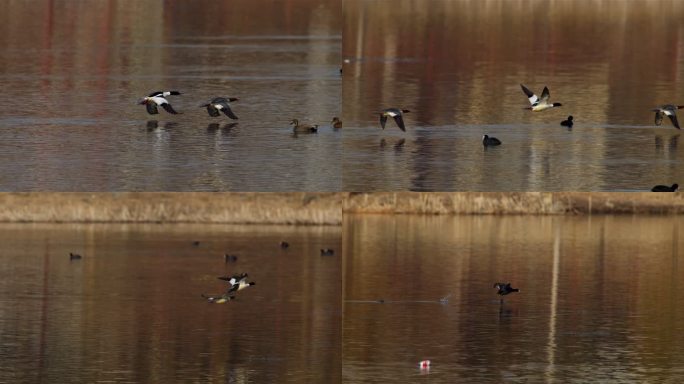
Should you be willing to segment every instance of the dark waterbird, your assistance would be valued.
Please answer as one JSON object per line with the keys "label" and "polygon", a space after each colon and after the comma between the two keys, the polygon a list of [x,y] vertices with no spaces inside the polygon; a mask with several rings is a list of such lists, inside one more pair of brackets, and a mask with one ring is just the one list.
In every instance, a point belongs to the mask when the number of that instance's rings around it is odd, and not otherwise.
{"label": "dark waterbird", "polygon": [[678,184],[676,183],[671,186],[662,185],[658,185],[654,186],[651,190],[653,192],[676,192],[678,189]]}
{"label": "dark waterbird", "polygon": [[69,255],[70,256],[70,260],[81,260],[82,258],[82,256],[78,254],[75,254],[70,252]]}
{"label": "dark waterbird", "polygon": [[497,290],[497,294],[501,296],[502,297],[500,301],[501,304],[503,304],[503,296],[516,292],[519,292],[519,289],[511,287],[511,283],[506,283],[496,282],[498,283],[494,283],[493,287],[498,289]]}
{"label": "dark waterbird", "polygon": [[325,248],[320,250],[320,254],[323,256],[330,256],[334,255],[334,250],[332,249]]}
{"label": "dark waterbird", "polygon": [[482,142],[485,147],[490,146],[496,146],[501,145],[501,141],[498,139],[494,137],[489,137],[489,136],[485,134],[483,137],[483,138]]}
{"label": "dark waterbird", "polygon": [[333,128],[337,129],[342,128],[342,121],[337,117],[333,117],[331,121],[331,124]]}
{"label": "dark waterbird", "polygon": [[235,296],[231,296],[227,294],[217,295],[208,295],[202,294],[201,296],[206,299],[207,299],[209,303],[220,304],[222,304],[228,301],[235,299]]}
{"label": "dark waterbird", "polygon": [[289,247],[289,243],[285,241],[281,241],[280,243],[280,247],[283,249],[287,249]]}
{"label": "dark waterbird", "polygon": [[395,108],[389,108],[384,110],[380,114],[380,121],[382,129],[384,129],[387,121],[388,117],[392,117],[397,125],[402,131],[406,131],[405,126],[403,119],[403,113],[409,113],[410,110]]}
{"label": "dark waterbird", "polygon": [[567,119],[562,121],[560,124],[562,126],[569,127],[570,129],[573,125],[573,117],[571,114]]}
{"label": "dark waterbird", "polygon": [[166,98],[167,96],[174,95],[180,95],[180,92],[176,91],[154,91],[149,96],[145,97],[137,103],[141,105],[145,105],[148,113],[151,114],[159,114],[157,106],[161,106],[163,108],[169,113],[173,114],[177,114],[180,112],[176,112]]}
{"label": "dark waterbird", "polygon": [[200,241],[193,241],[192,244],[193,246],[198,247],[200,245]]}
{"label": "dark waterbird", "polygon": [[226,263],[229,262],[236,262],[238,258],[236,255],[224,254],[224,260]]}
{"label": "dark waterbird", "polygon": [[232,119],[239,119],[232,111],[230,107],[229,102],[238,101],[238,98],[231,97],[227,98],[221,97],[217,97],[206,103],[199,106],[202,107],[206,107],[208,114],[213,117],[218,117],[220,114],[220,112],[224,113],[226,116]]}

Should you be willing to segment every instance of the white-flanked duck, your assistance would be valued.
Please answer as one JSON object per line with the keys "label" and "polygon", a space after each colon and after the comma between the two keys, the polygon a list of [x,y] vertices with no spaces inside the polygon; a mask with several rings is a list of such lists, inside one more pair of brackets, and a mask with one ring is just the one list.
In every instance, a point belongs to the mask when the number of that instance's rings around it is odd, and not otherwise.
{"label": "white-flanked duck", "polygon": [[248,273],[242,273],[242,274],[230,276],[224,276],[217,278],[226,281],[231,285],[227,292],[228,293],[239,291],[255,284],[255,282],[247,282]]}
{"label": "white-flanked duck", "polygon": [[562,106],[562,103],[551,103],[548,101],[550,94],[548,87],[545,86],[542,92],[541,97],[539,97],[527,88],[522,84],[520,84],[523,91],[528,98],[531,106],[524,109],[529,109],[533,111],[542,111],[550,108]]}
{"label": "white-flanked duck", "polygon": [[494,137],[489,137],[489,136],[485,134],[483,137],[483,138],[482,142],[485,147],[490,146],[496,146],[501,145],[501,141],[498,139]]}
{"label": "white-flanked duck", "polygon": [[240,281],[244,280],[248,277],[248,273],[240,273],[242,274],[238,274],[231,276],[222,276],[218,277],[218,279],[226,281],[230,284],[233,285],[237,284]]}
{"label": "white-flanked duck", "polygon": [[678,184],[676,183],[671,186],[662,185],[658,185],[654,186],[651,190],[653,192],[676,192],[678,189]]}
{"label": "white-flanked duck", "polygon": [[390,108],[383,110],[380,114],[380,121],[382,129],[384,129],[387,121],[388,117],[392,117],[395,121],[397,125],[402,131],[406,131],[405,126],[403,119],[403,113],[409,113],[410,110],[395,108]]}
{"label": "white-flanked duck", "polygon": [[676,110],[679,109],[684,108],[684,106],[668,105],[663,105],[657,108],[651,110],[655,112],[655,125],[660,126],[662,122],[664,115],[668,116],[672,123],[675,128],[680,129],[676,114]]}
{"label": "white-flanked duck", "polygon": [[177,114],[180,112],[175,111],[170,104],[166,98],[171,95],[180,95],[180,92],[176,91],[156,91],[147,96],[140,100],[138,104],[145,104],[148,114],[159,114],[157,106],[160,106],[169,113],[173,114]]}
{"label": "white-flanked duck", "polygon": [[213,117],[218,117],[222,111],[229,118],[237,120],[238,118],[232,111],[230,107],[229,102],[234,102],[240,99],[232,97],[226,98],[221,97],[217,97],[206,103],[199,106],[202,107],[206,107],[208,114]]}

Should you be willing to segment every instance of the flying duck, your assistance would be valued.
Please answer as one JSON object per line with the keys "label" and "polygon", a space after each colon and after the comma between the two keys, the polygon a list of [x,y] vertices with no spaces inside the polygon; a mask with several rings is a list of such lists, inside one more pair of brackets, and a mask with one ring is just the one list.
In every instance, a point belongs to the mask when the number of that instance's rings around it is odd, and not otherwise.
{"label": "flying duck", "polygon": [[237,282],[238,283],[232,285],[230,289],[229,288],[228,293],[236,292],[244,289],[250,286],[256,285],[255,284],[255,282],[247,282],[245,278],[241,279]]}
{"label": "flying duck", "polygon": [[653,192],[676,192],[678,189],[678,184],[676,183],[671,186],[662,185],[658,185],[654,186],[651,190]]}
{"label": "flying duck", "polygon": [[337,117],[333,117],[331,123],[333,127],[333,128],[337,129],[342,128],[342,121]]}
{"label": "flying duck", "polygon": [[494,284],[494,288],[497,288],[497,294],[504,296],[514,292],[519,292],[519,289],[515,288],[512,288],[510,283],[502,283],[498,282]]}
{"label": "flying duck", "polygon": [[483,137],[483,138],[482,142],[485,147],[490,146],[496,146],[501,145],[501,141],[498,139],[494,137],[489,137],[489,136],[485,134]]}
{"label": "flying duck", "polygon": [[240,99],[231,97],[230,98],[216,97],[211,100],[210,102],[200,105],[200,107],[206,107],[208,114],[213,117],[218,117],[222,111],[227,117],[236,120],[239,118],[232,112],[229,105],[229,102],[237,101]]}
{"label": "flying duck", "polygon": [[402,114],[410,112],[410,110],[401,109],[395,108],[390,108],[383,110],[380,114],[380,121],[382,129],[384,129],[388,117],[392,117],[395,121],[397,125],[402,131],[406,131],[405,126],[403,119]]}
{"label": "flying duck", "polygon": [[156,91],[147,96],[140,100],[138,104],[145,105],[148,113],[151,114],[159,114],[157,107],[158,105],[165,109],[168,113],[175,114],[179,114],[172,107],[169,103],[166,97],[170,95],[180,95],[180,92],[176,91]]}
{"label": "flying duck", "polygon": [[561,126],[565,126],[571,128],[573,125],[573,116],[571,115],[565,120],[563,120],[560,124]]}
{"label": "flying duck", "polygon": [[528,98],[531,106],[524,109],[529,109],[533,111],[542,111],[550,108],[562,106],[562,103],[549,103],[548,101],[550,94],[548,89],[545,85],[541,95],[541,98],[537,97],[534,93],[524,86],[525,85],[520,84],[523,91]]}
{"label": "flying duck", "polygon": [[226,281],[230,284],[233,285],[237,284],[241,281],[245,281],[248,276],[248,273],[242,273],[238,275],[228,276],[222,276],[218,277],[218,279]]}
{"label": "flying duck", "polygon": [[318,128],[318,125],[311,126],[311,125],[304,124],[300,125],[298,120],[297,119],[293,119],[290,123],[290,125],[293,125],[293,132],[296,133],[316,133]]}
{"label": "flying duck", "polygon": [[228,301],[235,299],[235,296],[230,296],[226,294],[220,295],[213,295],[209,296],[209,295],[202,294],[201,296],[207,299],[209,303],[220,304],[222,304]]}
{"label": "flying duck", "polygon": [[663,105],[659,107],[651,110],[655,113],[655,125],[660,126],[662,122],[664,114],[668,116],[675,128],[680,129],[675,111],[678,109],[684,108],[684,106],[667,105]]}
{"label": "flying duck", "polygon": [[70,260],[78,260],[82,259],[82,256],[78,254],[75,254],[70,252],[69,254],[70,258]]}

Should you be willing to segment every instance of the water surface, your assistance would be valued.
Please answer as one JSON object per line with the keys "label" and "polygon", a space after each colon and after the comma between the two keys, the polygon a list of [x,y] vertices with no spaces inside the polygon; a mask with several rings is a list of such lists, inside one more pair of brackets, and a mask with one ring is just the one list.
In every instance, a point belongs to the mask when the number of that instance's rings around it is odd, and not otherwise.
{"label": "water surface", "polygon": [[[427,382],[495,382],[668,382],[684,376],[684,312],[680,304],[684,298],[680,282],[684,272],[682,257],[684,223],[681,218],[625,216],[561,217],[427,216],[349,215],[345,217],[344,263],[343,381],[348,383]],[[500,301],[493,282],[508,282],[521,290]],[[430,371],[419,371],[418,362],[429,358],[432,363]],[[446,296],[448,303],[438,302]]]}
{"label": "water surface", "polygon": [[[340,256],[320,257],[320,248],[340,249],[341,235],[339,227],[308,227],[201,225],[141,225],[3,224],[0,233],[0,355],[0,382],[25,383],[94,382],[339,382],[341,373]],[[216,276],[246,272],[256,285],[238,293],[236,299],[225,304],[210,304],[199,295],[222,293],[225,285]],[[225,263],[223,256],[227,252],[236,255],[238,261]],[[70,260],[70,251],[83,255],[81,260]],[[287,250],[280,249],[283,239],[291,244]]]}
{"label": "water surface", "polygon": [[[572,1],[431,1],[429,8],[421,0],[398,0],[390,7],[379,1],[353,0],[344,2],[343,77],[344,143],[343,189],[350,191],[399,190],[543,191],[564,190],[598,191],[647,190],[656,184],[671,184],[683,179],[682,150],[678,145],[680,133],[667,119],[656,128],[652,108],[664,104],[684,104],[684,34],[680,21],[684,13],[684,3],[663,1],[604,2],[591,0]],[[552,102],[562,102],[562,107],[536,113],[523,109],[529,105],[520,83],[540,95],[544,86],[549,86]],[[387,106],[412,110],[405,117],[408,132],[402,133],[391,120],[384,131],[380,129],[378,112]],[[481,143],[484,133],[499,138],[504,145],[485,151]],[[558,123],[573,114],[576,125],[569,131]]]}

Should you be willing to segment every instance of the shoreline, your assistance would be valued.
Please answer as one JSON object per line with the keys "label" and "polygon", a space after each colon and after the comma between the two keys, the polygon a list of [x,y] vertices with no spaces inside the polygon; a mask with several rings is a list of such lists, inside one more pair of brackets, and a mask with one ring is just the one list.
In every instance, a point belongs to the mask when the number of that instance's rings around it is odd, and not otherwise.
{"label": "shoreline", "polygon": [[206,223],[304,225],[342,225],[343,214],[419,214],[442,215],[572,215],[595,214],[684,214],[684,195],[678,193],[584,192],[390,192],[355,193],[344,192],[314,193],[192,192],[188,193],[160,192],[74,193],[30,192],[26,193],[0,193],[0,222],[160,223]]}

